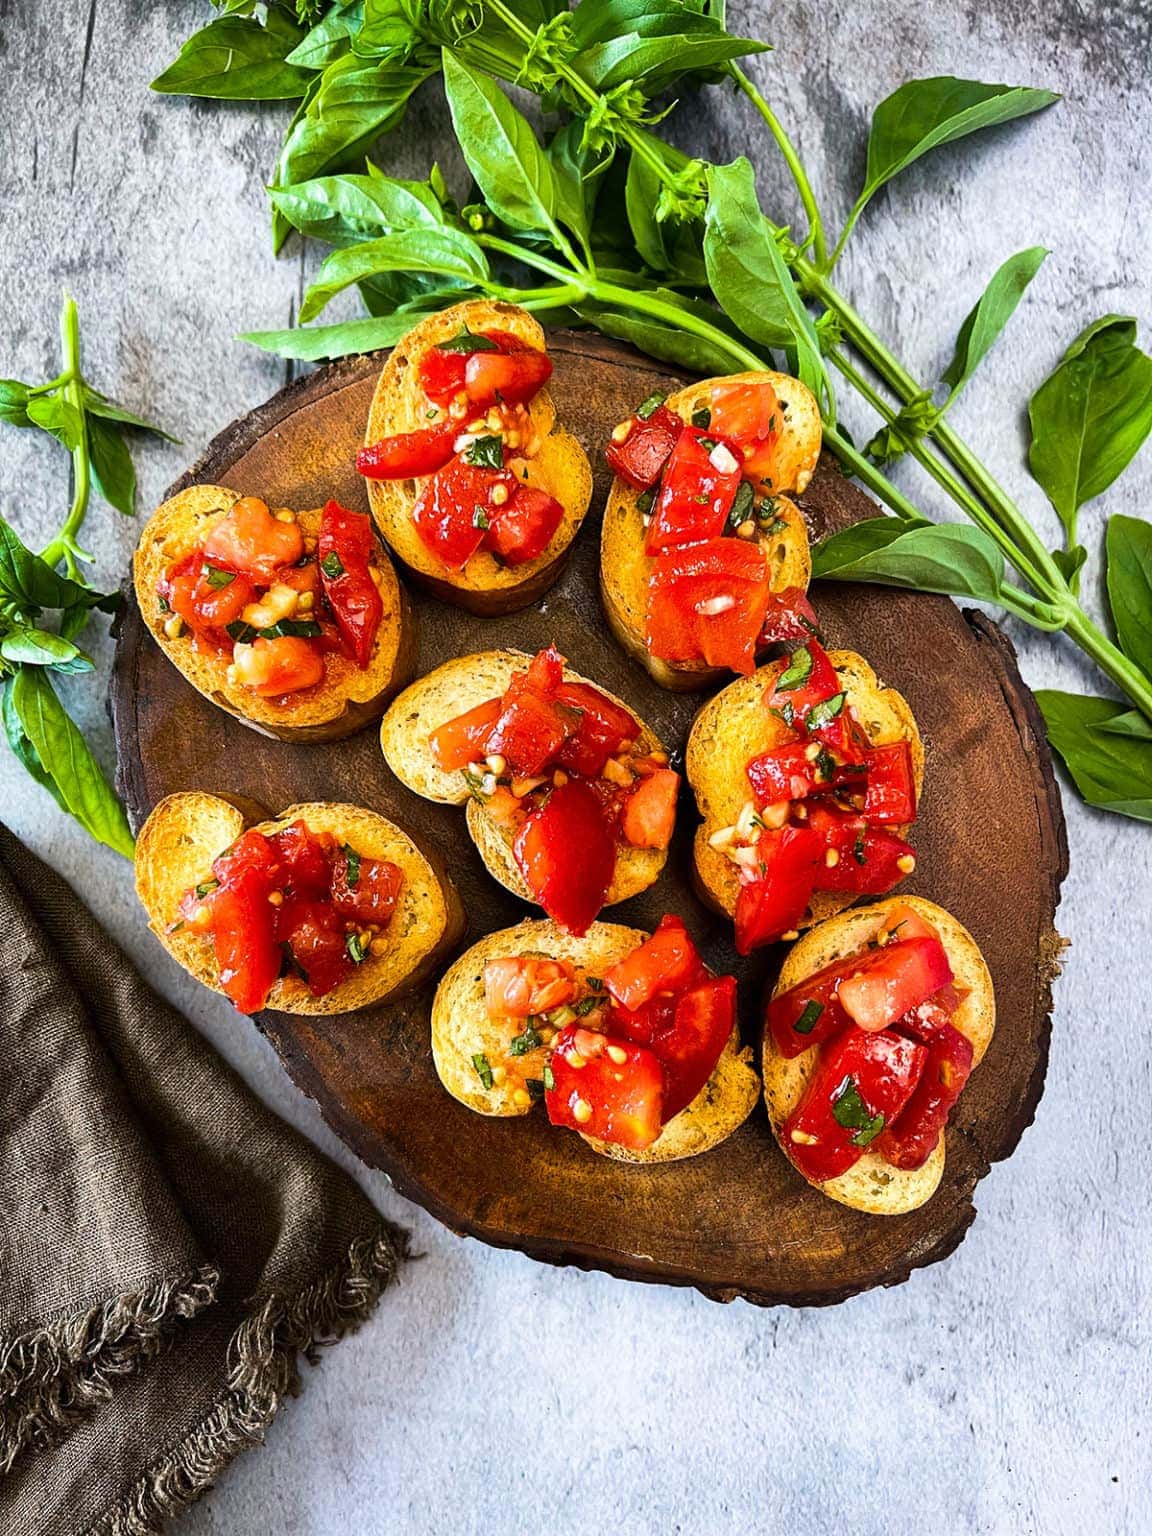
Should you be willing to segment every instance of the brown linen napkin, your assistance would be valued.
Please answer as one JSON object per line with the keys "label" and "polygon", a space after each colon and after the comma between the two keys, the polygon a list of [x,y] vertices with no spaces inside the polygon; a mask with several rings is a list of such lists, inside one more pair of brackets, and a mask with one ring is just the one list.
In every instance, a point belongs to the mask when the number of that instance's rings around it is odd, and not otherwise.
{"label": "brown linen napkin", "polygon": [[404,1250],[404,1236],[387,1226],[351,1180],[263,1107],[182,1016],[153,993],[64,882],[0,825],[0,1526],[5,1536],[131,1536],[154,1531],[203,1493],[238,1452],[259,1442],[285,1394],[298,1387],[298,1354],[336,1340],[368,1318]]}

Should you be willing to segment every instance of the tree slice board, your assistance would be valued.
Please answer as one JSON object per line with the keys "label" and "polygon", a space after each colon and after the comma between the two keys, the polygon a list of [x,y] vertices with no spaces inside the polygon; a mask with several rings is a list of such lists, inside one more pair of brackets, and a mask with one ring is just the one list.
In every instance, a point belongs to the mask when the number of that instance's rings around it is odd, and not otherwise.
{"label": "tree slice board", "polygon": [[[433,987],[393,1005],[323,1020],[266,1013],[257,1020],[293,1079],[358,1155],[453,1230],[537,1258],[764,1304],[826,1304],[877,1285],[896,1283],[954,1250],[974,1217],[973,1191],[992,1163],[1011,1153],[1041,1097],[1048,1055],[1050,988],[1060,944],[1052,923],[1067,859],[1062,813],[1038,711],[1019,675],[1011,645],[993,624],[943,598],[830,583],[813,593],[830,645],[856,648],[910,700],[927,747],[925,793],[914,837],[920,866],[906,888],[947,906],[970,929],[990,963],[999,1008],[995,1039],[948,1126],[946,1171],[939,1192],[919,1211],[895,1218],[870,1217],[823,1198],[793,1171],[773,1140],[762,1103],[734,1137],[704,1156],[663,1166],[631,1166],[596,1156],[575,1135],[549,1127],[542,1111],[506,1121],[476,1116],[446,1094],[433,1071],[428,1020]],[[447,856],[471,923],[466,943],[534,913],[488,877],[465,833],[462,810],[428,804],[396,782],[384,764],[374,728],[335,744],[291,745],[262,737],[211,705],[191,687],[152,642],[130,595],[120,629],[111,697],[122,794],[136,828],[164,794],[189,788],[244,795],[276,812],[293,801],[345,800],[371,807],[423,835]],[[598,524],[609,480],[600,449],[612,425],[655,388],[675,389],[685,381],[628,348],[595,336],[561,332],[550,337],[559,419],[581,439],[597,472],[593,507],[562,581],[534,609],[502,619],[473,617],[412,589],[420,621],[419,675],[453,657],[510,643],[530,652],[554,640],[576,669],[626,699],[669,745],[681,748],[703,696],[665,693],[622,653],[608,631],[597,596]],[[298,507],[319,505],[330,495],[366,511],[366,495],[353,465],[381,358],[336,362],[296,382],[220,434],[172,492],[199,480]],[[684,915],[714,969],[740,977],[744,1039],[758,1042],[758,1002],[780,963],[781,948],[739,961],[724,924],[697,903],[689,876],[694,810],[687,790],[667,871],[653,890],[605,913],[606,919],[651,928],[666,910]],[[827,461],[801,501],[815,537],[878,510]]]}

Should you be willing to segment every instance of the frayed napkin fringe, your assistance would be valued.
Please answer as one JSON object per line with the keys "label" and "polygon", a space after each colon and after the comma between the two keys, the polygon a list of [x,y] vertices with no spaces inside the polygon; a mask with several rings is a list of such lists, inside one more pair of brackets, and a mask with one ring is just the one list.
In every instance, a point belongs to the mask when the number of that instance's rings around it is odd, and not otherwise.
{"label": "frayed napkin fringe", "polygon": [[196,1316],[214,1301],[220,1276],[217,1268],[205,1266],[185,1275],[167,1279],[136,1293],[105,1299],[81,1314],[57,1320],[7,1341],[0,1339],[0,1476],[5,1475],[26,1448],[51,1444],[93,1408],[109,1400],[117,1380],[133,1372],[159,1352],[176,1322]]}
{"label": "frayed napkin fringe", "polygon": [[152,1536],[206,1492],[239,1453],[261,1443],[286,1394],[295,1394],[300,1387],[299,1354],[314,1363],[320,1346],[334,1343],[366,1322],[406,1253],[406,1235],[383,1227],[370,1236],[352,1241],[345,1262],[290,1298],[275,1294],[241,1324],[231,1342],[229,1372],[224,1396],[195,1430],[151,1467],[126,1494],[119,1506],[96,1522],[88,1536]]}

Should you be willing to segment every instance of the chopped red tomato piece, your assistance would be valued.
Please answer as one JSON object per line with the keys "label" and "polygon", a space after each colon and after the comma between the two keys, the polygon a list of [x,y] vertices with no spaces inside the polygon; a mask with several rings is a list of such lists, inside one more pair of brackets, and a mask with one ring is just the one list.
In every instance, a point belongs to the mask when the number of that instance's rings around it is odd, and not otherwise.
{"label": "chopped red tomato piece", "polygon": [[508,693],[513,693],[521,688],[533,689],[547,699],[558,696],[562,683],[565,660],[553,643],[534,654],[525,672],[514,674]]}
{"label": "chopped red tomato piece", "polygon": [[697,949],[682,920],[675,915],[665,915],[651,937],[608,970],[603,979],[610,994],[625,1009],[631,1012],[638,1010],[660,993],[677,993],[703,979],[705,971]]}
{"label": "chopped red tomato piece", "polygon": [[330,840],[312,833],[302,820],[298,819],[266,838],[281,868],[277,883],[286,882],[295,894],[310,894],[327,893],[331,880]]}
{"label": "chopped red tomato piece", "polygon": [[458,454],[421,489],[412,513],[414,525],[427,548],[448,566],[462,568],[481,546],[490,527],[493,508],[489,497],[497,485],[503,486],[510,499],[517,486],[516,478],[508,471],[470,464]]}
{"label": "chopped red tomato piece", "polygon": [[537,775],[555,760],[560,748],[577,726],[577,717],[561,705],[526,687],[505,704],[488,739],[488,752],[503,755],[510,769],[519,776],[530,777]]}
{"label": "chopped red tomato piece", "polygon": [[903,901],[894,901],[888,910],[874,938],[874,942],[883,945],[895,939],[900,940],[916,937],[939,938],[936,928],[908,903]]}
{"label": "chopped red tomato piece", "polygon": [[631,846],[640,848],[663,849],[668,847],[673,835],[680,776],[670,769],[659,769],[639,780],[624,801],[621,817],[621,829],[625,839]]}
{"label": "chopped red tomato piece", "polygon": [[513,333],[499,330],[470,333],[466,332],[450,340],[430,347],[421,358],[418,371],[421,387],[430,400],[445,405],[464,390],[466,365],[471,355],[481,352],[513,353],[525,350],[525,343]]}
{"label": "chopped red tomato piece", "polygon": [[869,952],[855,971],[840,982],[838,996],[840,1006],[861,1029],[875,1032],[893,1025],[907,1013],[953,980],[953,972],[940,939],[920,937],[901,940]]}
{"label": "chopped red tomato piece", "polygon": [[763,646],[778,643],[819,638],[819,624],[814,608],[800,587],[790,587],[769,594],[764,621],[758,643]]}
{"label": "chopped red tomato piece", "polygon": [[843,692],[839,678],[823,646],[813,638],[795,649],[766,694],[766,703],[769,710],[783,719],[790,727],[801,729],[814,708],[840,696]]}
{"label": "chopped red tomato piece", "polygon": [[775,390],[768,380],[752,382],[730,378],[711,385],[709,431],[728,439],[741,447],[776,439],[779,407]]}
{"label": "chopped red tomato piece", "polygon": [[560,502],[543,490],[520,483],[502,506],[488,508],[489,525],[482,546],[511,566],[523,564],[538,558],[544,553],[564,519],[564,508]]}
{"label": "chopped red tomato piece", "polygon": [[282,521],[274,517],[265,502],[256,497],[243,497],[234,504],[224,519],[215,525],[202,546],[202,553],[206,564],[242,573],[265,585],[272,583],[278,567],[296,564],[303,554],[303,536],[297,522]]}
{"label": "chopped red tomato piece", "polygon": [[232,651],[237,681],[262,697],[277,697],[308,688],[320,682],[324,673],[323,654],[307,639],[295,636],[282,636],[272,639],[258,638],[251,644],[237,643]]}
{"label": "chopped red tomato piece", "polygon": [[552,1086],[545,1090],[545,1103],[551,1123],[569,1127],[594,1138],[641,1150],[655,1141],[661,1130],[664,1075],[659,1059],[644,1046],[606,1036],[572,1024],[556,1037],[550,1062]]}
{"label": "chopped red tomato piece", "polygon": [[971,1042],[955,1027],[945,1023],[927,1048],[928,1052],[920,1079],[906,1106],[876,1142],[876,1150],[893,1166],[904,1169],[920,1168],[934,1150],[951,1111],[971,1072],[974,1054]]}
{"label": "chopped red tomato piece", "polygon": [[477,406],[486,406],[498,401],[508,404],[528,403],[548,381],[553,371],[552,361],[543,350],[526,347],[515,352],[475,351],[466,357],[464,388],[470,401]]}
{"label": "chopped red tomato piece", "polygon": [[822,847],[819,837],[806,827],[786,825],[782,828],[763,830],[756,846],[761,867],[756,879],[740,886],[734,918],[736,947],[739,954],[746,955],[756,948],[775,941],[803,921],[813,890]]}
{"label": "chopped red tomato piece", "polygon": [[916,820],[916,793],[910,742],[903,740],[895,743],[870,748],[866,753],[867,786],[863,808],[863,815],[872,823],[908,824]]}
{"label": "chopped red tomato piece", "polygon": [[374,548],[375,540],[369,516],[343,508],[335,500],[329,500],[322,511],[317,553],[324,593],[332,610],[342,639],[359,668],[366,667],[371,659],[383,613],[383,602],[372,575],[369,558]]}
{"label": "chopped red tomato piece", "polygon": [[561,766],[590,777],[600,774],[608,760],[639,736],[640,724],[631,713],[591,685],[578,682],[558,682],[555,688],[555,698],[558,703],[580,712],[579,723],[574,733],[564,742],[557,759]]}
{"label": "chopped red tomato piece", "polygon": [[578,983],[575,969],[569,962],[532,955],[495,958],[486,963],[483,974],[486,1008],[489,1016],[523,1018],[543,1013],[573,1001],[577,997]]}
{"label": "chopped red tomato piece", "polygon": [[[886,894],[915,869],[915,852],[909,844],[885,831],[868,826],[863,817],[841,816],[835,818],[835,830],[823,831],[824,817],[816,817],[819,833],[825,840],[825,846],[837,849],[841,856],[833,868],[824,863],[817,870],[816,889],[875,895]],[[808,817],[810,826],[818,808],[814,805]]]}
{"label": "chopped red tomato piece", "polygon": [[850,1028],[827,1044],[803,1097],[782,1128],[781,1141],[788,1156],[805,1177],[819,1184],[846,1173],[909,1103],[923,1070],[928,1050],[922,1045],[887,1032],[872,1034]]}
{"label": "chopped red tomato piece", "polygon": [[681,434],[666,465],[646,536],[645,551],[650,557],[681,546],[717,538],[723,531],[740,482],[739,455],[726,444],[715,442],[694,428],[686,427]]}
{"label": "chopped red tomato piece", "polygon": [[438,767],[446,772],[466,768],[472,761],[483,760],[489,750],[487,743],[502,712],[502,699],[492,699],[446,722],[429,735],[429,747],[433,758]]}
{"label": "chopped red tomato piece", "polygon": [[670,661],[697,661],[747,674],[755,669],[755,653],[769,591],[769,580],[765,558],[755,542],[721,537],[656,557],[649,586],[647,616],[647,645],[653,656]]}
{"label": "chopped red tomato piece", "polygon": [[684,428],[684,421],[662,403],[645,416],[634,415],[627,424],[627,434],[618,442],[612,439],[606,450],[606,457],[614,473],[638,490],[648,490],[656,484]]}
{"label": "chopped red tomato piece", "polygon": [[750,760],[746,768],[746,775],[759,807],[823,794],[843,784],[858,784],[863,782],[863,777],[835,762],[829,754],[810,756],[809,751],[810,743],[797,741],[774,748]]}
{"label": "chopped red tomato piece", "polygon": [[357,452],[356,465],[359,474],[371,479],[409,479],[430,475],[449,463],[455,451],[454,444],[460,433],[460,423],[447,420],[436,425],[406,433],[394,434],[362,448]]}
{"label": "chopped red tomato piece", "polygon": [[334,856],[331,869],[331,901],[337,912],[346,919],[386,927],[391,920],[403,888],[404,878],[402,870],[390,861],[363,855],[345,844]]}
{"label": "chopped red tomato piece", "polygon": [[616,854],[613,836],[597,795],[583,780],[573,779],[551,791],[541,805],[530,812],[515,838],[512,848],[516,865],[534,899],[567,932],[579,936],[586,932],[605,903],[615,870]]}
{"label": "chopped red tomato piece", "polygon": [[252,1014],[264,1007],[270,989],[279,976],[282,958],[275,931],[275,909],[268,901],[270,886],[267,874],[249,866],[238,868],[211,896],[211,928],[220,985],[240,1012]]}
{"label": "chopped red tomato piece", "polygon": [[662,1115],[665,1122],[677,1114],[694,1100],[706,1084],[732,1032],[735,1023],[737,983],[733,976],[705,979],[677,998],[672,1029],[654,1036],[651,1048],[664,1066],[665,1086]]}
{"label": "chopped red tomato piece", "polygon": [[169,569],[160,585],[160,593],[172,610],[194,630],[224,627],[240,618],[243,610],[255,597],[255,584],[250,577],[222,568],[206,565],[202,549],[197,549]]}
{"label": "chopped red tomato piece", "polygon": [[349,973],[353,963],[347,951],[347,935],[344,920],[329,902],[305,896],[290,897],[275,911],[277,939],[288,947],[293,960],[303,974],[312,994],[320,998],[334,989]]}

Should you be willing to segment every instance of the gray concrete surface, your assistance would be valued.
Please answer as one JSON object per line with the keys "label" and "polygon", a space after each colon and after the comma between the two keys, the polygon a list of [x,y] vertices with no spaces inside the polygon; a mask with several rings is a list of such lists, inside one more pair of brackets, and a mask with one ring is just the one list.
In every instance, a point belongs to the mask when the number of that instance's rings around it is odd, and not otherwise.
{"label": "gray concrete surface", "polygon": [[[369,1329],[328,1356],[257,1454],[243,1457],[181,1528],[190,1534],[623,1532],[628,1536],[754,1531],[904,1533],[1133,1532],[1148,1528],[1149,1278],[1149,909],[1152,833],[1067,802],[1073,864],[1059,923],[1074,943],[1059,987],[1048,1092],[1016,1155],[980,1186],[978,1222],[954,1258],[898,1287],[825,1312],[770,1312],[543,1267],[454,1238],[354,1164],[292,1088],[252,1028],[185,978],[150,939],[134,905],[128,866],[95,847],[0,753],[0,803],[8,823],[67,874],[155,983],[185,1009],[266,1100],[357,1173],[385,1211],[411,1226],[424,1261],[411,1265]],[[1008,253],[1039,241],[1054,251],[1024,306],[955,414],[962,427],[1045,525],[1055,527],[1023,471],[1023,402],[1082,324],[1108,310],[1135,311],[1152,328],[1148,8],[1081,1],[781,3],[729,6],[736,22],[777,44],[752,70],[788,121],[835,214],[861,171],[867,108],[908,76],[947,73],[1057,87],[1066,100],[1046,116],[938,156],[882,194],[860,228],[843,274],[862,307],[924,371],[943,366],[954,330],[987,277]],[[92,379],[183,435],[183,448],[148,445],[138,454],[145,510],[219,427],[273,393],[286,368],[232,340],[251,326],[286,324],[313,255],[271,259],[262,193],[286,112],[152,98],[145,86],[209,9],[201,0],[0,0],[0,190],[0,374],[42,378],[54,373],[56,305],[65,284],[81,302]],[[0,509],[32,540],[48,538],[67,505],[67,463],[54,445],[0,428]],[[783,190],[766,140],[739,103],[713,91],[685,104],[677,132],[715,159],[746,149],[763,161],[764,191]],[[446,155],[443,114],[429,89],[382,161],[407,175]],[[1031,683],[1074,686],[1087,676],[1075,653],[1050,638],[1016,635]],[[118,582],[134,541],[134,525],[96,505],[87,530],[103,581]],[[1086,542],[1095,553],[1105,510],[1144,514],[1152,497],[1152,451],[1086,516]],[[100,682],[78,680],[67,692],[107,761],[112,753]]]}

